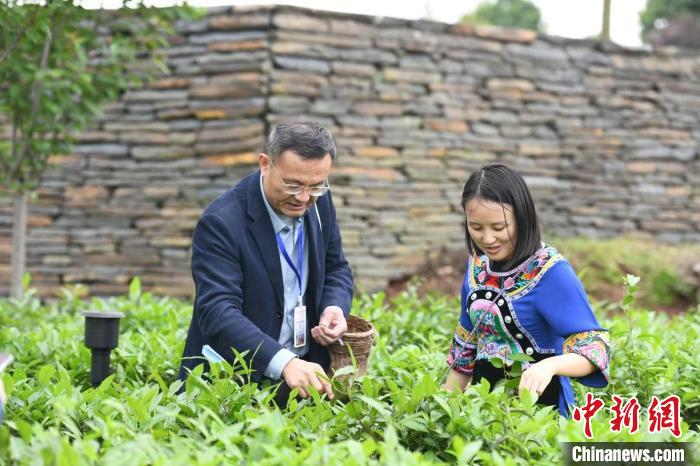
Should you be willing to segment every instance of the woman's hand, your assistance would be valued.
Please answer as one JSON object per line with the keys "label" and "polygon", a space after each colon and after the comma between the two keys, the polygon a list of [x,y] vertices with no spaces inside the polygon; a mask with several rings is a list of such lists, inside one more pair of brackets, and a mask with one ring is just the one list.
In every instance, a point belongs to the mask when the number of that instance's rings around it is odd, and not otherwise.
{"label": "woman's hand", "polygon": [[470,375],[463,374],[453,369],[451,369],[449,374],[445,382],[442,386],[443,389],[449,391],[454,391],[458,390],[463,392],[470,383],[472,376]]}
{"label": "woman's hand", "polygon": [[526,390],[530,391],[535,398],[540,397],[556,373],[555,365],[551,364],[552,360],[556,358],[549,358],[530,365],[522,374],[519,386],[519,394]]}
{"label": "woman's hand", "polygon": [[553,376],[557,375],[571,377],[582,377],[591,373],[596,370],[596,367],[584,357],[578,354],[568,353],[563,355],[553,356],[533,364],[523,372],[519,386],[519,391],[528,390],[534,395],[539,397],[550,382]]}

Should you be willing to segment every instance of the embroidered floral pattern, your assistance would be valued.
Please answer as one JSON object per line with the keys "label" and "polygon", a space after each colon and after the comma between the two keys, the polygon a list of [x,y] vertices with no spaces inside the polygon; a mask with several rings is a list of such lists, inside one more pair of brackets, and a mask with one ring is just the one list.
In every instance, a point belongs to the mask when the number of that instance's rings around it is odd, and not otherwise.
{"label": "embroidered floral pattern", "polygon": [[[524,295],[534,287],[542,276],[550,267],[563,258],[555,248],[544,246],[527,260],[511,271],[501,273],[490,271],[487,255],[478,256],[470,258],[467,277],[469,288],[474,291],[482,289],[503,290],[500,295],[511,306],[512,301]],[[510,366],[513,362],[508,356],[523,352],[521,345],[506,329],[501,314],[493,302],[478,300],[471,304],[469,315],[472,323],[478,322],[481,316],[485,313],[489,314],[477,327],[478,343],[474,359],[488,359],[497,357]],[[526,330],[518,323],[517,315],[513,314],[513,318],[518,326],[520,332],[526,335],[538,351],[545,353],[554,353],[551,349],[542,349],[538,348],[535,341]]]}
{"label": "embroidered floral pattern", "polygon": [[506,290],[507,294],[514,298],[524,295],[534,287],[545,272],[557,262],[563,258],[554,247],[544,246],[515,269],[501,273],[491,272],[488,259],[485,255],[470,258],[469,269],[469,281],[472,289],[483,286]]}
{"label": "embroidered floral pattern", "polygon": [[[543,245],[536,253],[513,270],[505,272],[495,272],[490,269],[488,258],[484,255],[470,258],[465,284],[470,291],[467,307],[468,317],[477,330],[470,332],[460,325],[456,329],[448,361],[459,373],[472,374],[476,360],[498,358],[508,365],[512,364],[511,355],[522,353],[526,341],[540,354],[555,354],[559,352],[552,348],[539,348],[536,341],[520,323],[512,305],[513,302],[533,290],[546,271],[559,261],[564,259],[555,248]],[[600,369],[604,377],[609,381],[609,356],[610,348],[607,331],[585,331],[568,337],[564,343],[563,353],[579,353]],[[513,330],[512,325],[517,325],[517,330]],[[528,346],[528,354],[532,354]]]}
{"label": "embroidered floral pattern", "polygon": [[572,353],[578,354],[589,360],[595,366],[599,369],[607,381],[610,382],[609,359],[610,351],[609,332],[602,330],[588,330],[571,335],[564,340],[563,349],[563,354]]}
{"label": "embroidered floral pattern", "polygon": [[506,329],[497,305],[492,301],[488,299],[477,299],[471,305],[469,311],[470,320],[476,324],[476,337],[478,340],[475,360],[484,359],[498,358],[504,361],[508,365],[512,365],[513,361],[508,357],[514,353],[521,353],[522,349],[518,343],[511,337]]}
{"label": "embroidered floral pattern", "polygon": [[454,370],[467,375],[472,374],[475,366],[475,358],[477,343],[475,332],[470,332],[460,325],[458,325],[455,332],[451,348],[449,352],[448,363]]}

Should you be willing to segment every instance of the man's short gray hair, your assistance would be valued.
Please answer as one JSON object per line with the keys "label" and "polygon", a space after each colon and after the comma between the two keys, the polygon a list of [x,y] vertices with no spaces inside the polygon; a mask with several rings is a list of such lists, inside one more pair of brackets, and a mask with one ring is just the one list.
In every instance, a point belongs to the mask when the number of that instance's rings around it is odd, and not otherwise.
{"label": "man's short gray hair", "polygon": [[305,158],[314,159],[320,159],[329,153],[334,161],[336,154],[336,148],[329,130],[315,122],[297,122],[299,123],[279,124],[273,127],[269,135],[266,147],[266,154],[273,158],[275,158],[284,152],[290,150]]}

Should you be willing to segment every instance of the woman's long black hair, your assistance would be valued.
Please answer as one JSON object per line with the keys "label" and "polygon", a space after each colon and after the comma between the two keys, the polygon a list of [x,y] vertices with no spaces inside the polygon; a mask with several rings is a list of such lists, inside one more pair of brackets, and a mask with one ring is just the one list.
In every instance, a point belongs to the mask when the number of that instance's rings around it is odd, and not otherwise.
{"label": "woman's long black hair", "polygon": [[[512,206],[516,225],[517,237],[512,258],[498,265],[498,269],[505,271],[512,269],[537,251],[541,246],[541,234],[535,206],[530,192],[522,176],[508,166],[500,164],[493,164],[484,166],[471,174],[464,186],[461,203],[463,211],[468,202],[473,199],[489,201]],[[483,255],[483,251],[477,247],[466,228],[465,238],[467,249],[470,255]]]}

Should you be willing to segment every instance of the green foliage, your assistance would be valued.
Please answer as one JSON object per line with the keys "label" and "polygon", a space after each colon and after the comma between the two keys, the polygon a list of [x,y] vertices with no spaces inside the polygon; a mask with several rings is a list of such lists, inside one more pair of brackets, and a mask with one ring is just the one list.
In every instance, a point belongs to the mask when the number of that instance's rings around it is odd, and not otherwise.
{"label": "green foliage", "polygon": [[459,22],[474,24],[483,24],[514,28],[534,30],[539,32],[543,30],[540,13],[537,7],[529,0],[497,0],[494,2],[482,2],[473,13],[464,16]]}
{"label": "green foliage", "polygon": [[682,16],[688,15],[696,17],[700,16],[700,0],[647,0],[646,8],[640,14],[640,20],[642,27],[642,35],[645,39],[651,31],[655,28],[658,20],[666,21]]}
{"label": "green foliage", "polygon": [[98,112],[101,104],[115,99],[122,90],[139,83],[145,73],[136,71],[134,65],[141,55],[151,56],[160,64],[156,50],[165,45],[176,19],[191,16],[195,12],[187,8],[172,8],[162,9],[144,6],[143,2],[125,0],[121,9],[109,13],[103,10],[87,10],[72,0],[50,0],[38,3],[5,0],[0,2],[0,114],[10,127],[10,140],[0,143],[0,186],[4,192],[20,193],[32,190],[46,166],[49,156],[67,152],[72,135],[86,128]]}
{"label": "green foliage", "polygon": [[589,296],[599,299],[621,298],[625,275],[632,274],[644,278],[638,294],[640,305],[644,307],[691,307],[697,303],[698,285],[692,275],[691,268],[694,263],[700,262],[700,244],[671,245],[654,244],[650,241],[627,238],[603,239],[579,238],[560,238],[552,239],[551,243],[570,261],[579,274]]}
{"label": "green foliage", "polygon": [[[0,427],[0,464],[220,465],[237,464],[289,465],[470,464],[498,465],[560,464],[560,441],[585,441],[582,425],[562,418],[550,408],[536,407],[531,399],[514,397],[504,385],[490,392],[487,382],[469,388],[464,394],[442,392],[439,382],[446,366],[446,354],[458,316],[458,300],[431,295],[419,299],[411,288],[387,305],[382,294],[357,297],[353,311],[373,322],[379,333],[366,376],[357,378],[349,367],[339,375],[349,377],[347,395],[328,402],[316,393],[309,399],[291,402],[283,412],[271,405],[275,387],[246,383],[250,371],[240,358],[235,365],[216,364],[206,379],[200,365],[187,381],[185,393],[177,394],[181,384],[176,378],[191,312],[191,303],[156,296],[142,290],[135,279],[127,296],[105,299],[80,300],[81,289],[66,291],[59,302],[43,306],[31,292],[20,301],[0,300],[0,350],[12,352],[18,361],[2,376],[9,396],[6,423]],[[611,330],[613,350],[613,386],[596,392],[610,408],[612,392],[624,397],[642,394],[643,407],[649,394],[681,396],[684,420],[682,441],[698,441],[700,368],[697,356],[700,339],[700,311],[673,319],[635,308],[633,297],[622,301],[629,316],[620,315],[602,323]],[[90,351],[83,345],[83,319],[80,313],[86,309],[123,311],[120,344],[111,357],[114,373],[97,388],[89,386]],[[644,428],[636,434],[609,432],[610,411],[598,412],[592,423],[595,441],[669,441],[670,433],[648,434]],[[637,285],[628,279],[628,296],[633,296]]]}

